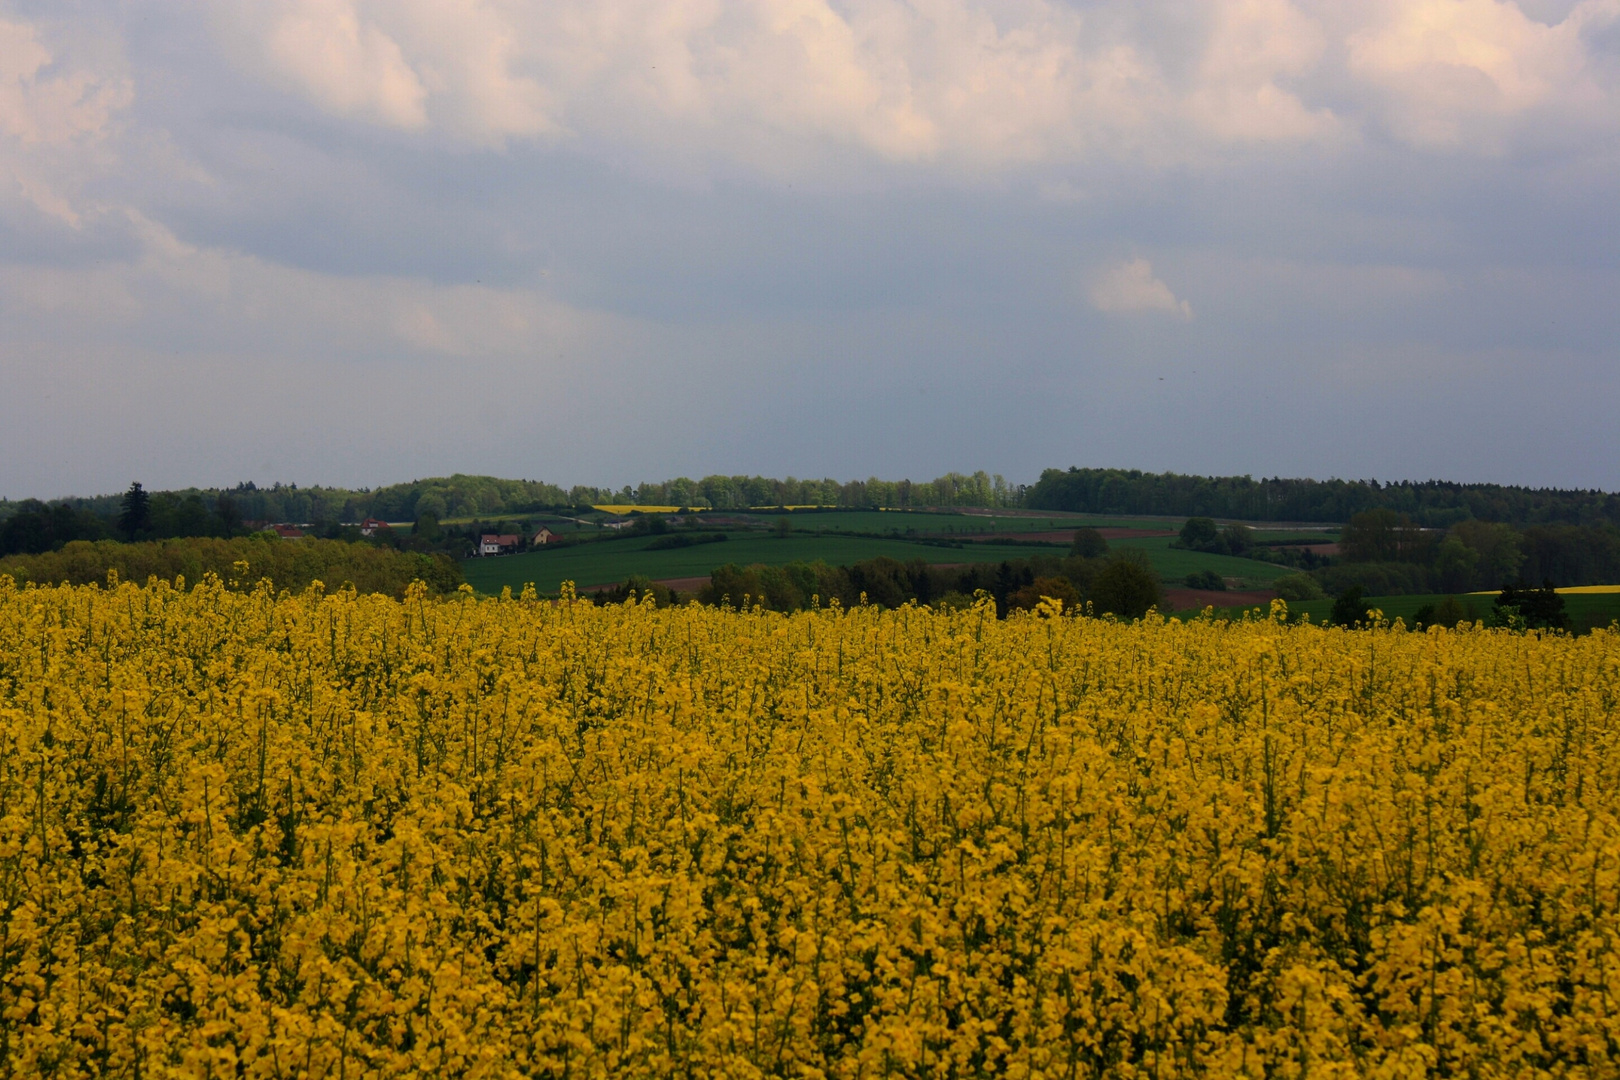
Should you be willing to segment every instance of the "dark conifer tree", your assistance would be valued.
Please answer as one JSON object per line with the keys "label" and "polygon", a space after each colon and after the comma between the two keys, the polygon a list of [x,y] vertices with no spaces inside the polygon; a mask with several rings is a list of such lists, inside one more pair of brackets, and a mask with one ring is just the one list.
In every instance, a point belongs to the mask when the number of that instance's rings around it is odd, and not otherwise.
{"label": "dark conifer tree", "polygon": [[139,482],[133,482],[122,498],[119,519],[120,532],[125,540],[132,541],[140,538],[151,529],[150,497]]}

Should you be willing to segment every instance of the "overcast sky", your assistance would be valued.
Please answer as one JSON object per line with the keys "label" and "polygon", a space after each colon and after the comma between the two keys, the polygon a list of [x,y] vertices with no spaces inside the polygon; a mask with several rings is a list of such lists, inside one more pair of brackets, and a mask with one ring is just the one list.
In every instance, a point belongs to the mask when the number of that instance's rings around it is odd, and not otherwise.
{"label": "overcast sky", "polygon": [[1120,0],[214,0],[0,0],[0,497],[259,481],[372,485],[458,471],[604,485],[718,472],[900,478],[982,468],[1031,482],[1044,466],[1105,465],[1210,473],[1475,480],[1620,489],[1620,0]]}

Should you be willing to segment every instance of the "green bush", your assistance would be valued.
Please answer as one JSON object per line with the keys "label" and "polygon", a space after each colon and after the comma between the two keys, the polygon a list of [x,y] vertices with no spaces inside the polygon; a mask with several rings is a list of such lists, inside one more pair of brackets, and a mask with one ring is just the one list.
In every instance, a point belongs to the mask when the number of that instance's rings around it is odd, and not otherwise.
{"label": "green bush", "polygon": [[1541,588],[1506,586],[1496,600],[1492,614],[1494,621],[1489,624],[1514,627],[1569,630],[1569,624],[1563,597],[1557,594],[1551,584],[1547,583]]}
{"label": "green bush", "polygon": [[1063,577],[1039,577],[1031,584],[1023,587],[1009,598],[1009,607],[1026,610],[1036,610],[1045,597],[1060,601],[1064,611],[1071,612],[1079,608],[1081,601],[1079,593],[1068,579]]}
{"label": "green bush", "polygon": [[1339,626],[1355,626],[1366,622],[1368,618],[1368,609],[1364,599],[1363,589],[1359,586],[1352,586],[1340,594],[1335,600],[1330,616],[1330,623]]}
{"label": "green bush", "polygon": [[1327,595],[1314,577],[1304,573],[1293,573],[1278,578],[1271,583],[1272,587],[1284,601],[1299,602],[1322,599]]}
{"label": "green bush", "polygon": [[1076,530],[1074,534],[1070,554],[1085,559],[1099,558],[1109,553],[1109,543],[1099,530],[1087,527]]}
{"label": "green bush", "polygon": [[1188,588],[1204,590],[1226,591],[1226,584],[1224,578],[1212,569],[1207,568],[1189,573],[1183,581]]}
{"label": "green bush", "polygon": [[1179,545],[1190,550],[1211,550],[1219,543],[1219,528],[1212,519],[1204,517],[1192,517],[1185,522],[1179,534]]}
{"label": "green bush", "polygon": [[1436,625],[1453,628],[1460,622],[1466,620],[1473,621],[1475,617],[1474,613],[1463,605],[1456,596],[1447,596],[1435,607],[1431,617],[1425,625]]}
{"label": "green bush", "polygon": [[679,594],[667,586],[651,580],[644,575],[631,575],[618,586],[597,590],[594,595],[594,600],[599,606],[630,601],[642,602],[648,597],[652,597],[657,607],[662,608],[679,602]]}
{"label": "green bush", "polygon": [[1139,619],[1152,608],[1162,605],[1163,599],[1159,578],[1142,559],[1115,556],[1101,569],[1091,583],[1090,596],[1094,611],[1099,614],[1112,614],[1125,619]]}
{"label": "green bush", "polygon": [[1327,595],[1337,595],[1354,586],[1359,586],[1366,595],[1377,596],[1406,595],[1432,592],[1429,571],[1424,567],[1413,563],[1385,562],[1381,563],[1344,563],[1323,568],[1315,574]]}

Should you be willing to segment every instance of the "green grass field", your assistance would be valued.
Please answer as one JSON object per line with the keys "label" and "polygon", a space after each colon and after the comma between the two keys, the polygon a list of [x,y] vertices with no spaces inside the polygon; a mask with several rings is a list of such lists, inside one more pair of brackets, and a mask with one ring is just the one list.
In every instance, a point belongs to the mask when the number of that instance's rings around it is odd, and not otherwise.
{"label": "green grass field", "polygon": [[[997,562],[1039,554],[1062,555],[1063,549],[973,542],[960,548],[935,546],[879,536],[820,536],[800,530],[785,538],[749,533],[732,533],[728,542],[657,551],[645,550],[653,540],[645,537],[579,545],[497,558],[467,560],[461,564],[467,580],[480,593],[495,594],[505,585],[517,591],[531,581],[541,592],[553,592],[567,579],[582,588],[619,582],[632,575],[666,579],[705,576],[721,564],[778,564],[819,559],[833,565],[846,565],[884,555],[902,561],[919,558],[934,564]],[[1169,537],[1114,541],[1112,547],[1141,547],[1172,588],[1191,571],[1209,568],[1224,576],[1266,582],[1288,571],[1284,568],[1251,560],[1181,551],[1169,547]]]}
{"label": "green grass field", "polygon": [[1171,547],[1172,537],[1158,537],[1111,541],[1110,548],[1135,547],[1146,550],[1153,565],[1169,588],[1179,587],[1188,573],[1206,569],[1213,570],[1224,578],[1239,578],[1261,587],[1280,576],[1294,572],[1291,568],[1250,559],[1188,551]]}
{"label": "green grass field", "polygon": [[903,561],[919,558],[931,563],[978,562],[1027,557],[1032,549],[988,544],[956,549],[875,537],[816,536],[800,533],[785,538],[736,532],[728,542],[657,551],[644,550],[652,538],[639,538],[582,545],[497,558],[466,560],[462,565],[467,580],[480,592],[495,593],[509,584],[515,591],[530,581],[543,592],[555,591],[564,580],[572,580],[580,588],[619,582],[632,574],[662,579],[704,576],[725,563],[754,563],[777,564],[820,559],[838,566],[884,555]]}
{"label": "green grass field", "polygon": [[[584,588],[620,582],[632,574],[667,580],[705,576],[719,565],[823,560],[831,565],[844,565],[884,555],[904,561],[918,557],[932,563],[981,563],[1065,553],[1062,545],[1009,544],[974,539],[989,535],[1069,533],[1083,527],[1165,530],[1178,529],[1182,519],[1083,514],[882,510],[798,511],[785,515],[793,528],[787,539],[772,535],[784,516],[782,512],[722,510],[706,515],[756,527],[721,526],[730,538],[727,543],[648,552],[649,538],[622,539],[493,559],[473,559],[462,563],[467,580],[481,593],[497,593],[504,585],[517,589],[532,581],[542,592],[553,592],[567,579]],[[1113,540],[1112,546],[1142,547],[1169,587],[1178,587],[1189,572],[1206,569],[1259,587],[1288,570],[1260,561],[1181,551],[1171,547],[1171,536]],[[1259,533],[1263,538],[1307,541],[1332,539],[1320,532],[1276,530]],[[557,531],[596,533],[596,527],[560,521],[543,514]],[[967,542],[963,548],[940,548],[910,540],[950,540]]]}
{"label": "green grass field", "polygon": [[[1019,533],[1077,529],[1083,527],[1105,527],[1157,529],[1172,528],[1165,521],[1055,513],[1038,516],[1002,513],[980,514],[895,510],[840,510],[834,511],[797,512],[787,515],[796,531],[849,531],[886,535],[896,531],[939,536],[981,535],[988,533]],[[748,518],[770,526],[782,514],[717,511],[714,516]]]}
{"label": "green grass field", "polygon": [[[969,514],[947,511],[869,510],[802,511],[787,513],[768,511],[718,510],[693,516],[701,528],[705,517],[747,522],[763,530],[773,526],[786,515],[796,532],[859,532],[878,536],[915,535],[936,538],[968,538],[990,534],[1031,533],[1078,529],[1082,527],[1151,529],[1159,530],[1179,528],[1181,521],[1054,513],[1032,516],[1002,512],[991,514]],[[558,532],[599,532],[600,526],[571,520],[569,515],[541,514],[516,514],[506,519],[531,530],[545,523]],[[465,525],[477,519],[459,516],[441,523],[447,525]],[[610,520],[609,515],[588,515],[586,521]]]}

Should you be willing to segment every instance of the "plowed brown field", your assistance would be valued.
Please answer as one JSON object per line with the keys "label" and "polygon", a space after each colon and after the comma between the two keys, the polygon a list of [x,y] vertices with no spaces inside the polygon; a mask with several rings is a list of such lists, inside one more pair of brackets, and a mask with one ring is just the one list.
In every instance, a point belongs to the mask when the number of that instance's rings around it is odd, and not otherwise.
{"label": "plowed brown field", "polygon": [[[1031,540],[1066,543],[1071,541],[1075,530],[1051,530],[1036,532],[1006,532],[971,536],[966,538],[978,542],[987,542],[1011,540]],[[1107,527],[1096,530],[1107,540],[1173,536],[1177,534],[1175,530],[1157,530],[1115,527]]]}
{"label": "plowed brown field", "polygon": [[1232,591],[1182,589],[1166,589],[1164,595],[1172,610],[1200,610],[1207,606],[1223,607],[1246,606],[1266,606],[1278,595],[1274,590]]}

